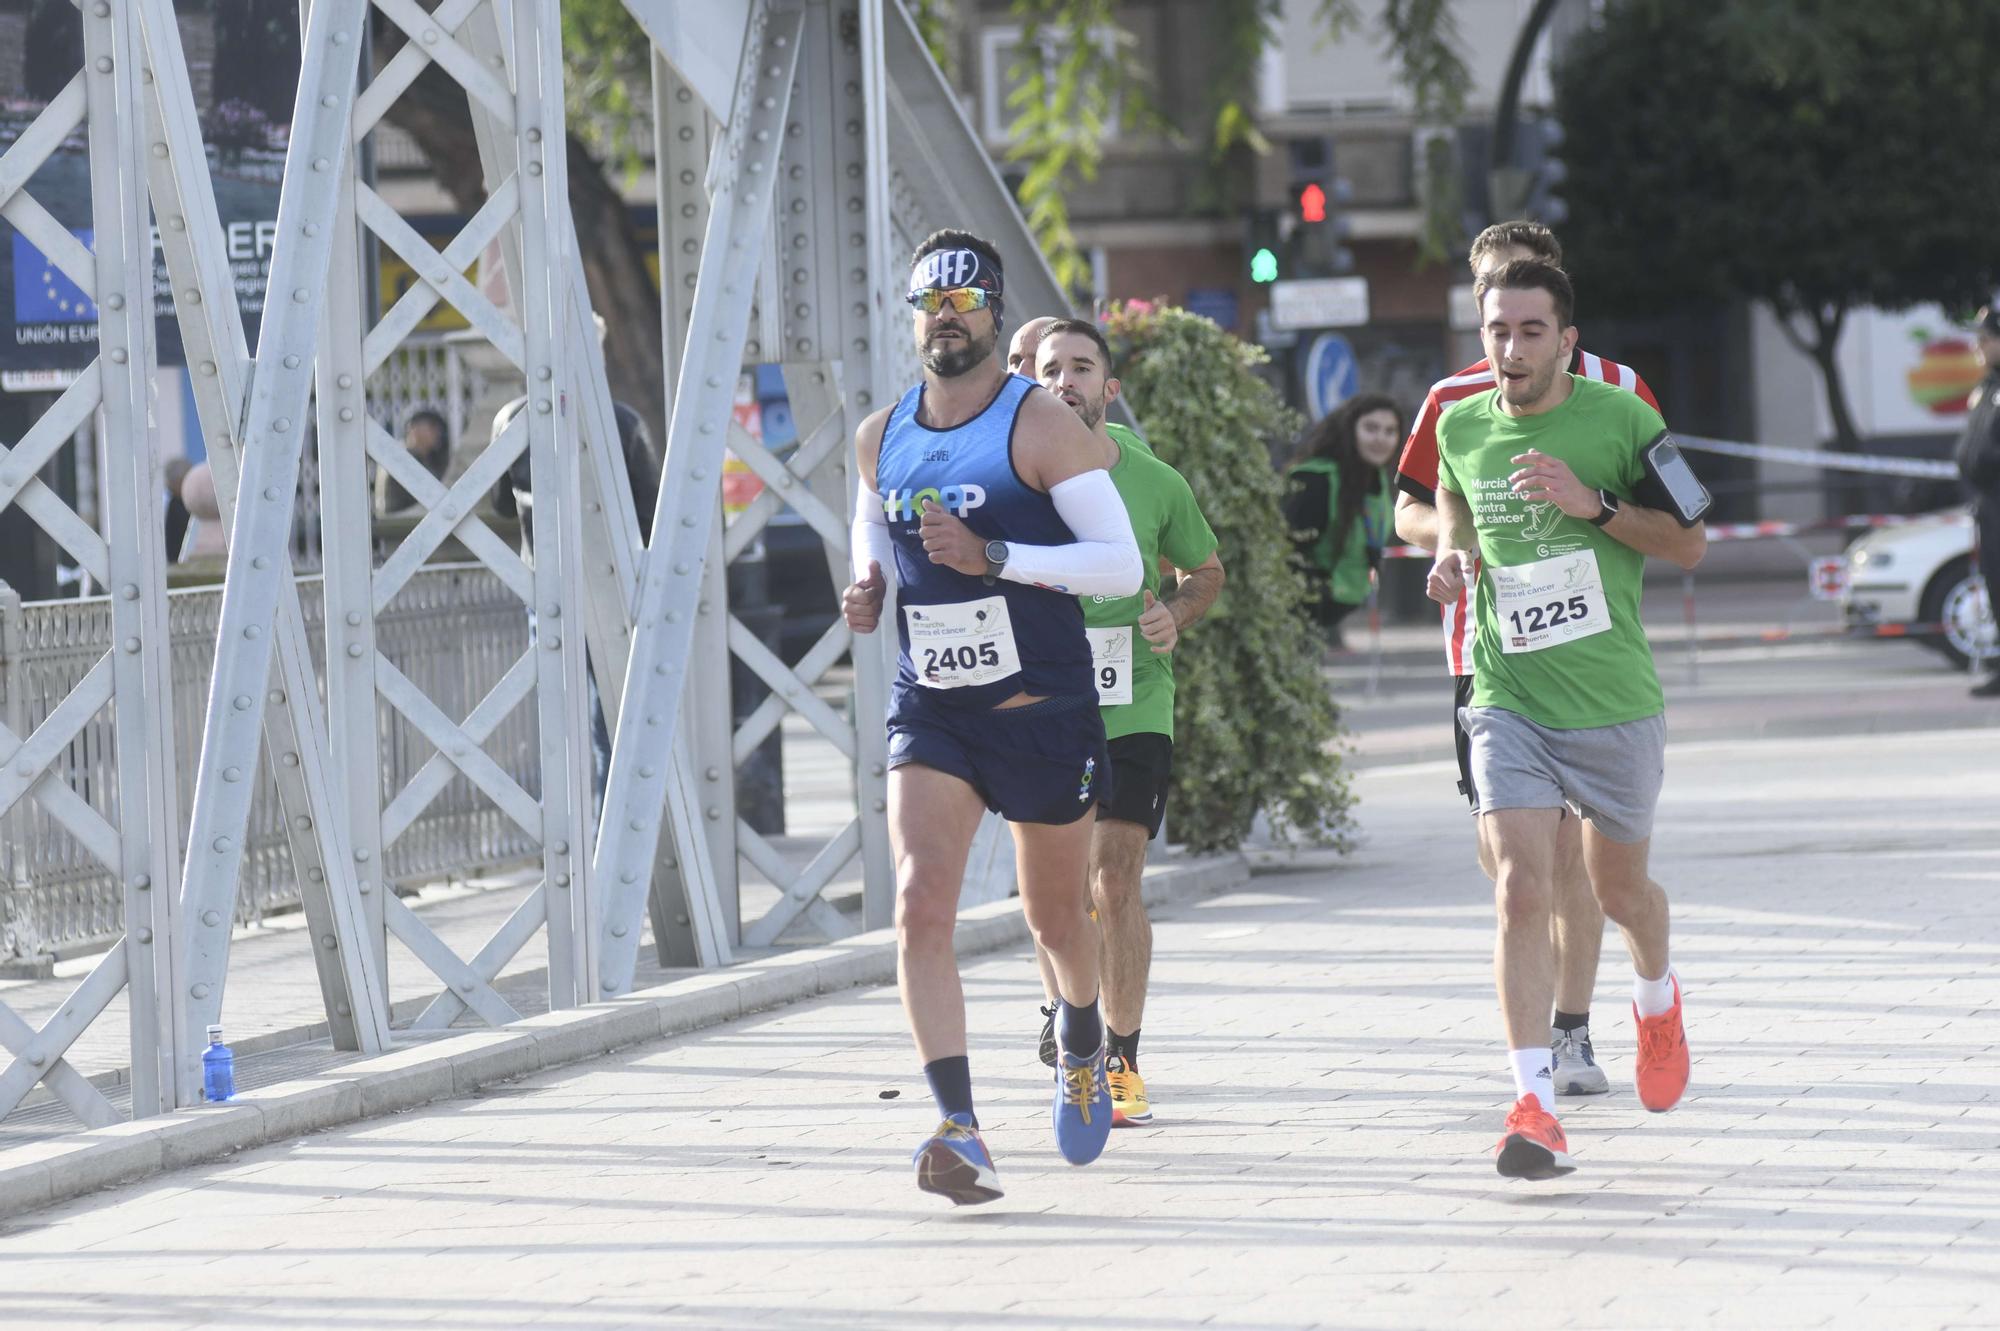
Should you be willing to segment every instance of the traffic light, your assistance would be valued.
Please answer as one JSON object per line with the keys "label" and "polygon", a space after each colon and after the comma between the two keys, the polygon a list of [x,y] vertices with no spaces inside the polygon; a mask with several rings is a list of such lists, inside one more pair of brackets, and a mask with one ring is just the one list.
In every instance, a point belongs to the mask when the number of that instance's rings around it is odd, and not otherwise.
{"label": "traffic light", "polygon": [[1265,210],[1258,210],[1249,215],[1244,251],[1248,259],[1249,278],[1253,284],[1267,284],[1278,280],[1281,275],[1279,254],[1283,247],[1277,213]]}
{"label": "traffic light", "polygon": [[1289,145],[1291,173],[1292,230],[1288,247],[1287,277],[1326,277],[1344,274],[1354,268],[1353,254],[1342,243],[1352,227],[1339,208],[1353,196],[1350,184],[1336,173],[1333,142],[1326,136],[1291,141]]}

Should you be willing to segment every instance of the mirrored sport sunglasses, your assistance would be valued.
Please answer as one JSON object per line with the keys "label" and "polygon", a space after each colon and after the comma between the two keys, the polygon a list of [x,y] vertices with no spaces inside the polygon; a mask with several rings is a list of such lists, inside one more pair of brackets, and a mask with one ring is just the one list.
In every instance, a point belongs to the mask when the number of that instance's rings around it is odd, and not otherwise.
{"label": "mirrored sport sunglasses", "polygon": [[910,293],[907,298],[909,303],[927,314],[936,314],[948,303],[955,312],[962,314],[988,307],[990,294],[982,288],[963,287],[948,289],[930,288]]}

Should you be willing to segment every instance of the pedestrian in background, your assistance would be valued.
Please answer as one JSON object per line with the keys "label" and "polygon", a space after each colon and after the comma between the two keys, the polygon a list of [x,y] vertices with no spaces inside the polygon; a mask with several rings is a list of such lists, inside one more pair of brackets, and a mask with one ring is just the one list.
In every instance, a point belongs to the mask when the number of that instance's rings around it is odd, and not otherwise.
{"label": "pedestrian in background", "polygon": [[[443,480],[449,468],[451,453],[449,426],[441,413],[428,407],[412,412],[405,422],[403,441],[410,454],[435,477]],[[417,500],[383,468],[378,468],[376,476],[376,505],[378,517],[405,511],[417,506]]]}
{"label": "pedestrian in background", "polygon": [[[1985,372],[1971,396],[1967,421],[1955,451],[1955,460],[1961,477],[1972,496],[1978,565],[1986,590],[1990,614],[2000,618],[2000,560],[2000,307],[1990,304],[1977,315],[1976,348]],[[1987,662],[1993,673],[1970,691],[1977,697],[2000,697],[2000,657]]]}
{"label": "pedestrian in background", "polygon": [[1316,424],[1302,440],[1300,458],[1291,466],[1284,512],[1296,550],[1305,563],[1313,593],[1312,614],[1333,647],[1340,646],[1340,622],[1368,598],[1370,573],[1378,564],[1392,526],[1394,496],[1389,468],[1404,437],[1405,419],[1393,400],[1380,393],[1363,393],[1347,400]]}

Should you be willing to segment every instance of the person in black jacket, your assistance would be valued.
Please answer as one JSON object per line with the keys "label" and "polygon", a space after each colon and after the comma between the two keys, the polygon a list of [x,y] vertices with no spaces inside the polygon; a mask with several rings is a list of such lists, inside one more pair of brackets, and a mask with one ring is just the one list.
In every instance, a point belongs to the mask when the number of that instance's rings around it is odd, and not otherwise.
{"label": "person in black jacket", "polygon": [[[1990,613],[2000,616],[2000,306],[1990,305],[1980,311],[1977,327],[1977,352],[1986,371],[1970,397],[1967,423],[1955,449],[1955,460],[1961,477],[1972,496],[1978,566],[1987,591]],[[2000,657],[1988,661],[1994,673],[1970,691],[1977,697],[2000,697]]]}

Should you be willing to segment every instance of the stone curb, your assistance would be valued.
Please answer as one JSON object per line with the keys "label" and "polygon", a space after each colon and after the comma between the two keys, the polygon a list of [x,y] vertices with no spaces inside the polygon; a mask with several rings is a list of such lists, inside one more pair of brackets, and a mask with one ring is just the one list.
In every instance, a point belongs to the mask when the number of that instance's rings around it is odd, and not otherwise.
{"label": "stone curb", "polygon": [[[179,1111],[0,1151],[0,1220],[96,1190],[338,1125],[406,1110],[439,1099],[467,1095],[480,1087],[849,988],[890,983],[895,979],[896,947],[894,929],[883,929],[820,947],[683,978],[591,1007],[536,1015],[500,1029],[477,1030],[400,1049],[329,1072],[244,1093],[226,1105]],[[1210,895],[1249,881],[1249,863],[1240,853],[1188,861],[1153,870],[1143,882],[1143,897],[1149,905],[1162,906]],[[1029,931],[1016,899],[965,909],[956,928],[957,953],[967,958],[1027,941]]]}

